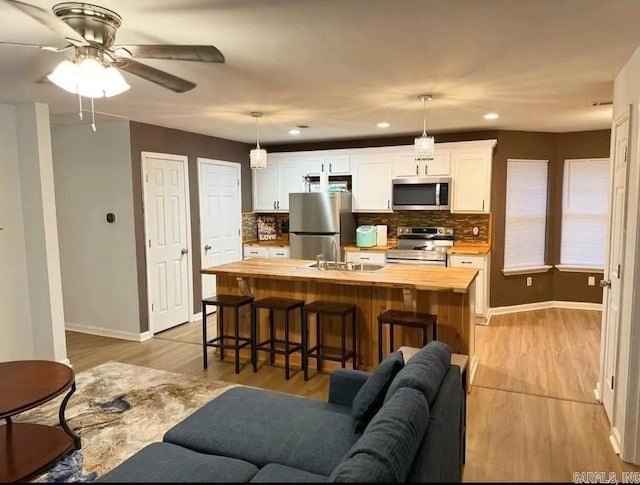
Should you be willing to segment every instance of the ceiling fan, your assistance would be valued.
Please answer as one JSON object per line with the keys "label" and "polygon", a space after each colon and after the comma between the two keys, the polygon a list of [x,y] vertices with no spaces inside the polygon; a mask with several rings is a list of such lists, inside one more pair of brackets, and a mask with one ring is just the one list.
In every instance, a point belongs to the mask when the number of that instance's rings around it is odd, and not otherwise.
{"label": "ceiling fan", "polygon": [[[0,0],[2,2],[18,9],[62,36],[66,44],[60,47],[0,41],[0,45],[6,45],[37,48],[52,52],[61,52],[71,49],[75,50],[73,56],[61,63],[47,78],[65,90],[87,97],[98,97],[115,95],[128,89],[128,85],[117,70],[119,69],[157,84],[177,93],[187,92],[197,86],[194,83],[137,61],[136,58],[177,60],[201,62],[224,63],[225,59],[222,53],[214,46],[200,45],[114,45],[117,30],[121,25],[123,19],[115,12],[100,6],[77,2],[67,2],[54,5],[51,13],[39,7],[16,0]],[[78,75],[84,82],[84,90],[78,86]]]}

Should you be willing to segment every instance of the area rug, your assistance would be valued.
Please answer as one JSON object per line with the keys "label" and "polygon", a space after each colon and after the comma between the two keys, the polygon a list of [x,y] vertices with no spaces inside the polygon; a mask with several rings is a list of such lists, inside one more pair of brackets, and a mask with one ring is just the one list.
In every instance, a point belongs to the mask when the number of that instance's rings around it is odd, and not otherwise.
{"label": "area rug", "polygon": [[[109,362],[76,375],[77,390],[69,402],[66,412],[68,425],[82,438],[82,449],[72,452],[45,473],[33,480],[37,482],[91,482],[115,467],[150,443],[161,440],[166,431],[206,403],[236,385],[222,382],[114,362]],[[58,410],[62,397],[43,406],[16,417],[15,421],[58,425]]]}

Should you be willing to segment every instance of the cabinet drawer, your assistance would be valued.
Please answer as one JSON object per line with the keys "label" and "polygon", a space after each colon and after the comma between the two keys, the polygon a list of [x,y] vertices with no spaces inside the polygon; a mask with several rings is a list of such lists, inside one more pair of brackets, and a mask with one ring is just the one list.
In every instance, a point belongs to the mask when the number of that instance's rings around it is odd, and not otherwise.
{"label": "cabinet drawer", "polygon": [[483,269],[485,265],[484,258],[483,256],[476,256],[454,255],[450,255],[449,258],[449,266],[454,267],[468,267],[472,268]]}
{"label": "cabinet drawer", "polygon": [[244,246],[243,251],[243,255],[244,259],[257,258],[269,258],[269,248],[256,246]]}
{"label": "cabinet drawer", "polygon": [[269,248],[269,257],[272,258],[289,258],[289,247],[279,247],[275,248]]}
{"label": "cabinet drawer", "polygon": [[386,264],[386,257],[384,252],[369,252],[360,251],[356,252],[346,252],[346,261],[356,263],[363,263],[378,264],[382,265]]}

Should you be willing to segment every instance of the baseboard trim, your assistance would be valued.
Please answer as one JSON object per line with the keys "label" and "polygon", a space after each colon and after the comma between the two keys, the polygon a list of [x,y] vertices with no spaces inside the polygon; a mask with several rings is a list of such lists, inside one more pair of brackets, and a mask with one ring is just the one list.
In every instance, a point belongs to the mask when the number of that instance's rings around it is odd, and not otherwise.
{"label": "baseboard trim", "polygon": [[598,382],[593,390],[595,398],[597,402],[602,402],[601,397],[601,389],[600,382]]}
{"label": "baseboard trim", "polygon": [[198,313],[193,315],[190,321],[191,322],[197,321],[202,319],[202,312],[200,312]]}
{"label": "baseboard trim", "polygon": [[470,365],[469,384],[470,386],[473,382],[478,366],[478,361],[476,355],[474,355],[471,360]]}
{"label": "baseboard trim", "polygon": [[132,341],[141,342],[151,338],[150,332],[136,333],[91,326],[66,322],[65,325],[65,330],[86,334]]}
{"label": "baseboard trim", "polygon": [[620,440],[620,436],[618,431],[617,428],[613,427],[611,433],[609,437],[609,440],[616,454],[619,455],[621,454]]}
{"label": "baseboard trim", "polygon": [[489,313],[489,320],[493,315],[498,315],[530,311],[554,308],[572,309],[598,311],[602,311],[602,304],[582,302],[560,301],[546,301],[527,304],[490,308]]}
{"label": "baseboard trim", "polygon": [[73,367],[69,359],[67,358],[65,359],[60,360],[57,362],[68,366],[69,367]]}

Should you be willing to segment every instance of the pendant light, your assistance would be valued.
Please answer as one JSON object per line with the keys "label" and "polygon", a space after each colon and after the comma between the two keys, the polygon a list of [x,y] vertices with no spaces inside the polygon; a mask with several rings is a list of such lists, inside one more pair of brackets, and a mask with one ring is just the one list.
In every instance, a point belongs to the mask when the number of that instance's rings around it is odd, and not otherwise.
{"label": "pendant light", "polygon": [[263,116],[263,112],[251,112],[250,115],[256,119],[256,147],[250,151],[250,169],[263,169],[267,167],[267,151],[260,147],[259,140],[259,119]]}
{"label": "pendant light", "polygon": [[418,95],[418,99],[422,101],[424,109],[423,118],[423,132],[421,136],[414,139],[415,161],[433,160],[435,145],[435,141],[433,136],[428,136],[426,132],[426,103],[432,100],[433,96],[428,94]]}

